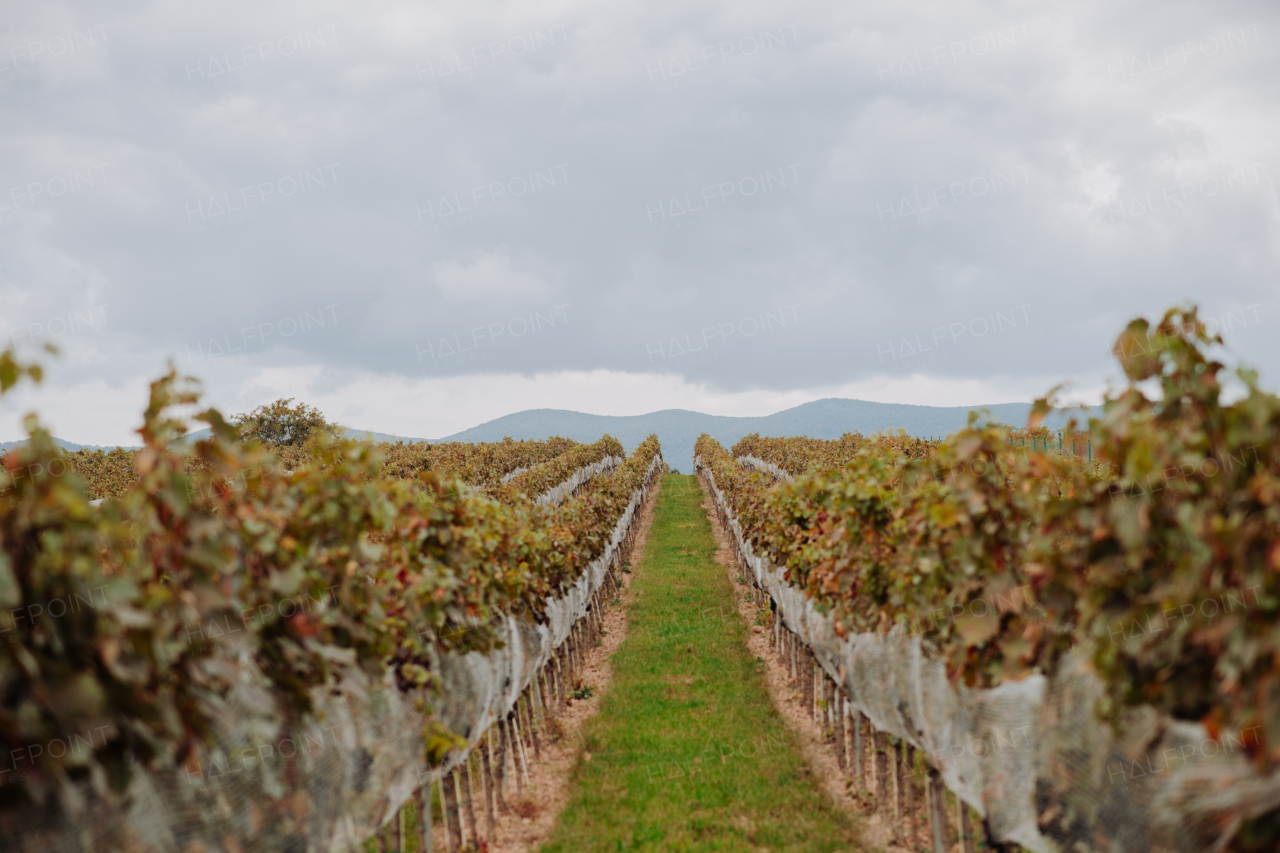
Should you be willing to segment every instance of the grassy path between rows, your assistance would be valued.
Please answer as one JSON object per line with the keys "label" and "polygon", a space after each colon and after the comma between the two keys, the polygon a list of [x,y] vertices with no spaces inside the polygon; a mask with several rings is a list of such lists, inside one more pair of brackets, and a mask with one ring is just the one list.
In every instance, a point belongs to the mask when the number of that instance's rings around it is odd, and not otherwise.
{"label": "grassy path between rows", "polygon": [[853,821],[830,804],[813,780],[787,729],[772,705],[762,676],[763,664],[748,651],[744,639],[749,628],[737,613],[725,567],[714,561],[715,543],[696,478],[672,474],[665,477],[641,565],[635,570],[629,634],[613,658],[614,674],[597,717],[586,727],[586,750],[573,773],[571,798],[545,851],[826,851],[856,849]]}

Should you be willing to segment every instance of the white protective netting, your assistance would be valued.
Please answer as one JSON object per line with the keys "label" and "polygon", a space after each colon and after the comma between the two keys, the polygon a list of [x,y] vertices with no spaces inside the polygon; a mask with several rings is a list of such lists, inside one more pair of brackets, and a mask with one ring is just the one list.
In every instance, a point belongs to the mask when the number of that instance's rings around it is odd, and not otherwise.
{"label": "white protective netting", "polygon": [[794,483],[794,477],[784,469],[774,463],[769,462],[750,455],[745,455],[737,458],[739,462],[758,471],[771,475],[776,480],[784,481],[790,483]]}
{"label": "white protective netting", "polygon": [[[621,549],[664,463],[658,454],[613,531],[608,544],[564,596],[547,602],[545,624],[507,617],[503,647],[487,654],[441,655],[432,662],[444,689],[430,695],[398,690],[389,673],[380,683],[352,675],[341,696],[314,690],[315,715],[291,730],[272,721],[273,698],[260,674],[241,685],[230,699],[213,749],[206,750],[186,768],[166,767],[135,773],[125,798],[110,802],[91,801],[74,817],[38,810],[0,815],[0,852],[15,853],[79,853],[83,851],[277,853],[348,853],[376,832],[423,785],[464,762],[493,723],[508,716],[522,693],[570,635],[621,556]],[[468,748],[453,753],[445,766],[429,770],[424,761],[423,730],[430,718],[441,722],[468,742]],[[430,717],[418,708],[422,701],[433,705]]]}
{"label": "white protective netting", "polygon": [[535,499],[535,504],[559,505],[594,477],[603,474],[610,473],[623,463],[623,458],[615,456],[606,456],[602,459],[579,468],[568,478]]}
{"label": "white protective netting", "polygon": [[[1255,772],[1246,755],[1247,735],[1214,741],[1202,725],[1169,719],[1148,708],[1132,712],[1115,732],[1093,714],[1103,687],[1083,650],[1076,650],[1051,678],[1038,675],[987,690],[951,685],[942,662],[929,656],[920,639],[896,628],[889,634],[836,635],[831,618],[818,610],[811,599],[784,580],[784,571],[756,555],[708,469],[695,457],[695,467],[714,494],[743,563],[770,597],[782,623],[812,649],[819,665],[843,689],[851,705],[868,717],[875,728],[914,745],[940,773],[946,786],[982,816],[993,841],[1014,842],[1036,853],[1075,851],[1171,851],[1199,853],[1221,849],[1241,820],[1280,807],[1280,771],[1265,777]],[[756,458],[741,463],[790,481],[785,471]]]}

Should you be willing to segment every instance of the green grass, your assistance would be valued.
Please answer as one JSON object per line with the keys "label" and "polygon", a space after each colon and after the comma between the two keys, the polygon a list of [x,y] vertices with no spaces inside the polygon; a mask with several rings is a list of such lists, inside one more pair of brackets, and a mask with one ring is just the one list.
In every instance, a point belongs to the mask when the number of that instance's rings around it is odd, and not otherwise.
{"label": "green grass", "polygon": [[586,726],[586,751],[573,772],[570,800],[544,852],[557,853],[584,851],[827,851],[856,849],[854,819],[833,807],[817,786],[769,698],[763,678],[764,665],[750,653],[745,643],[746,626],[734,607],[734,590],[723,567],[713,560],[715,544],[695,477],[668,474],[664,479],[642,563],[633,576],[635,594],[628,636],[614,657],[614,677],[603,698],[600,714]]}

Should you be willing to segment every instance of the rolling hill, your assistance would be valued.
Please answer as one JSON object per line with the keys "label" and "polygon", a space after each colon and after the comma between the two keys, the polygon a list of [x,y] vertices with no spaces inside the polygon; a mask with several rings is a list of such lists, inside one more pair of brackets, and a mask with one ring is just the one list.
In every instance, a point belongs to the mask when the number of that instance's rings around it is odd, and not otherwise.
{"label": "rolling hill", "polygon": [[[765,435],[806,435],[817,438],[835,438],[850,430],[866,434],[899,429],[919,437],[944,436],[965,425],[971,409],[988,409],[993,420],[1020,426],[1025,423],[1031,407],[1029,403],[998,404],[982,407],[940,407],[880,403],[838,398],[825,398],[761,417],[735,417],[710,415],[678,408],[633,416],[602,416],[557,409],[534,409],[511,414],[440,439],[451,441],[497,441],[508,435],[514,438],[543,438],[556,435],[592,442],[606,432],[617,438],[630,450],[651,433],[658,433],[668,465],[690,472],[694,445],[698,435],[705,431],[727,447],[752,431]],[[1065,423],[1066,416],[1057,413],[1046,422],[1052,428]]]}

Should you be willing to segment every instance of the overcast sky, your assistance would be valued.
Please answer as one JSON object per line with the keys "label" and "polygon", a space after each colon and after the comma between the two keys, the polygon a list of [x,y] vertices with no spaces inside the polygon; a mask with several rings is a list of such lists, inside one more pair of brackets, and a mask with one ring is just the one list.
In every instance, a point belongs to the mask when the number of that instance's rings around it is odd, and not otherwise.
{"label": "overcast sky", "polygon": [[311,402],[344,425],[435,438],[523,408],[552,407],[621,415],[674,407],[755,416],[828,395],[944,406],[1030,400],[1061,381],[1094,400],[1115,372],[1108,347],[1127,320],[1195,299],[1271,389],[1280,385],[1280,239],[1275,181],[1280,161],[1280,8],[1273,2],[939,2],[585,3],[183,2],[7,3],[0,21],[0,334],[28,355],[46,341],[61,347],[44,388],[4,399],[0,439],[21,438],[21,414],[35,407],[57,435],[79,443],[134,444],[148,385],[172,361],[204,381],[209,401],[231,414],[285,395]]}

